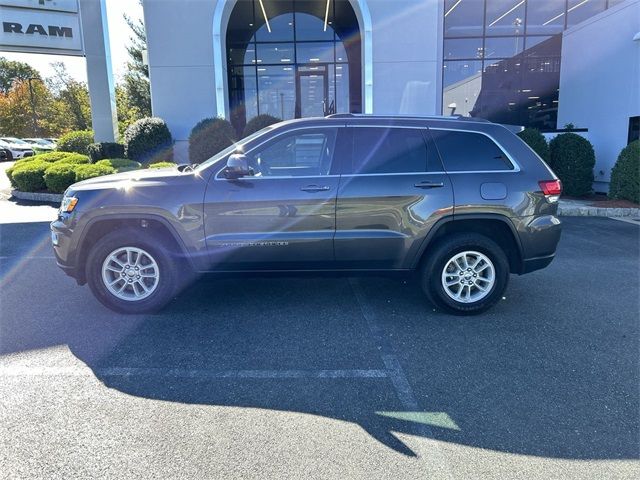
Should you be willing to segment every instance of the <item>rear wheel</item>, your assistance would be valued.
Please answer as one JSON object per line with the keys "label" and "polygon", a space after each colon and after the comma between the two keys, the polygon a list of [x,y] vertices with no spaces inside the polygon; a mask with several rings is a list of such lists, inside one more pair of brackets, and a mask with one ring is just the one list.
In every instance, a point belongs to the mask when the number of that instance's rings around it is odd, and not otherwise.
{"label": "rear wheel", "polygon": [[135,314],[155,312],[167,304],[173,297],[176,291],[177,275],[175,264],[162,246],[157,240],[153,242],[143,236],[139,230],[127,229],[110,233],[98,241],[89,253],[86,266],[87,281],[93,293],[100,302],[109,308],[120,313],[128,313]]}
{"label": "rear wheel", "polygon": [[457,234],[441,240],[427,253],[428,257],[421,271],[422,287],[431,302],[438,307],[451,313],[462,315],[471,315],[484,312],[500,300],[508,284],[509,272],[508,260],[503,250],[489,238],[478,234]]}

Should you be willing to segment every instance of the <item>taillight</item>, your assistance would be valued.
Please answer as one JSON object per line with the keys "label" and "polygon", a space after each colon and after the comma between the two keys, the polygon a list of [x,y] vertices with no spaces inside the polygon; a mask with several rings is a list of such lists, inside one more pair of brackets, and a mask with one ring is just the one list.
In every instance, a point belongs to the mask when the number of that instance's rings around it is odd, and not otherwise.
{"label": "taillight", "polygon": [[562,185],[560,180],[556,179],[557,180],[546,180],[538,182],[540,187],[542,191],[545,195],[554,196],[559,196],[562,192]]}

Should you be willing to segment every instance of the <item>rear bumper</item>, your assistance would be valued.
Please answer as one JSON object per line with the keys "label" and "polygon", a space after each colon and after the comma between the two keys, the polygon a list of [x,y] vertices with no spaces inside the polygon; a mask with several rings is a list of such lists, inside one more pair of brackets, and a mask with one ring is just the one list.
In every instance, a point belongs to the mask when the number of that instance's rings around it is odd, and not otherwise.
{"label": "rear bumper", "polygon": [[554,215],[544,215],[542,216],[530,217],[525,221],[518,225],[518,231],[522,244],[522,264],[520,274],[524,274],[547,267],[553,261],[561,235],[562,225],[560,220]]}
{"label": "rear bumper", "polygon": [[522,267],[521,274],[525,274],[528,273],[545,268],[552,262],[555,257],[555,253],[550,255],[542,257],[533,258],[524,260]]}

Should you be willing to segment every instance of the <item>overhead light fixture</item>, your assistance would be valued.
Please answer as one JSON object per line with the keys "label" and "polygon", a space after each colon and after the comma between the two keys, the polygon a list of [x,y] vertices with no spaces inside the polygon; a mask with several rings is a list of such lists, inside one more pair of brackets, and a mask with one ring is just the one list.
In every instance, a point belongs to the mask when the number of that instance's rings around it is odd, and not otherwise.
{"label": "overhead light fixture", "polygon": [[524,4],[525,0],[521,1],[506,12],[494,20],[489,26],[490,27],[497,23],[498,22],[503,18],[519,7],[520,5]]}
{"label": "overhead light fixture", "polygon": [[[544,23],[543,22],[543,26],[545,26],[559,18],[563,16],[565,12],[561,12],[561,13],[552,18]],[[567,10],[567,13],[572,11],[579,7],[580,6],[588,2],[590,0],[584,0],[579,3],[575,5]]]}
{"label": "overhead light fixture", "polygon": [[324,26],[323,31],[325,31],[326,33],[328,22],[329,8],[330,4],[330,0],[327,0],[326,5],[324,22]]}
{"label": "overhead light fixture", "polygon": [[259,2],[266,24],[268,32],[271,33],[271,29],[268,18],[267,17],[265,9],[263,2],[263,0],[259,0]]}
{"label": "overhead light fixture", "polygon": [[446,17],[460,4],[462,0],[457,0],[455,4],[445,13],[444,17]]}

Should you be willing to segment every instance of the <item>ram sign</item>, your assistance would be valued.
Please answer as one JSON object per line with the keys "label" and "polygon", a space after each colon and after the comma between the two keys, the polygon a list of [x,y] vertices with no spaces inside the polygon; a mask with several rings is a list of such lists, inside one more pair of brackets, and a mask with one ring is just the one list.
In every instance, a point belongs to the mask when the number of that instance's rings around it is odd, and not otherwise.
{"label": "ram sign", "polygon": [[57,53],[71,55],[83,55],[83,46],[78,5],[77,0],[0,0],[0,50],[5,50],[40,53]]}

